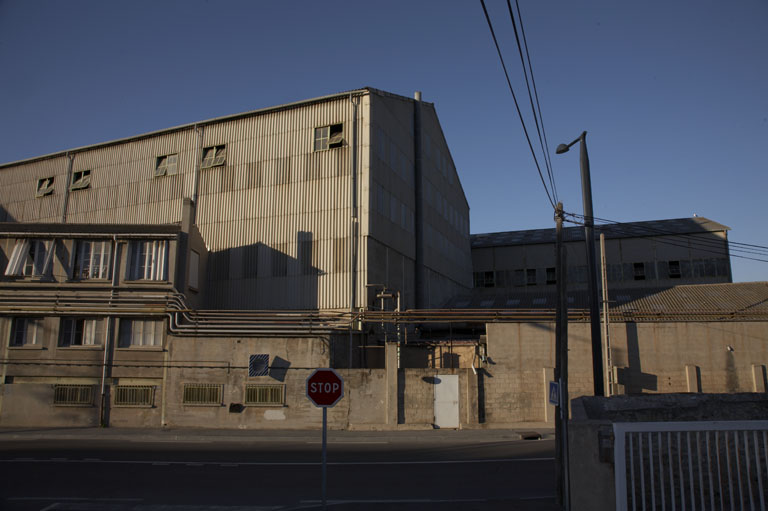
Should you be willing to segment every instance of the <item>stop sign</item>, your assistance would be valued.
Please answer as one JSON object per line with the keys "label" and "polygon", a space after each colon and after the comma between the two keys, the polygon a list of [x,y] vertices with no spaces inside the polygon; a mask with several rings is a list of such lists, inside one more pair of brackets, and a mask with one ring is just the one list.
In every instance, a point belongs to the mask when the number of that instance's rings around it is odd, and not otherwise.
{"label": "stop sign", "polygon": [[344,383],[342,377],[334,370],[330,368],[318,368],[306,379],[306,394],[308,399],[317,407],[333,407],[344,395]]}

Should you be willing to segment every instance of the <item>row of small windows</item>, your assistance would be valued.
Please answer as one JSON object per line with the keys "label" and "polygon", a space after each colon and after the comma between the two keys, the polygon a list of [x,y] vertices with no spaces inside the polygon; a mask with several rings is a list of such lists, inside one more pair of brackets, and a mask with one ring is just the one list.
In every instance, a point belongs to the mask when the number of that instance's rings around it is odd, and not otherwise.
{"label": "row of small windows", "polygon": [[[114,385],[112,394],[114,406],[139,407],[153,407],[155,403],[156,385]],[[244,404],[250,406],[281,406],[285,404],[285,384],[246,384],[244,390]],[[53,404],[59,406],[93,406],[95,394],[95,385],[55,384],[53,388]],[[221,405],[223,396],[223,384],[213,384],[184,383],[182,391],[182,404],[191,405]]]}
{"label": "row of small windows", "polygon": [[425,227],[425,237],[427,245],[439,252],[443,256],[450,260],[459,264],[463,264],[469,255],[467,251],[462,249],[454,243],[446,236],[442,232],[428,224]]}
{"label": "row of small windows", "polygon": [[[82,346],[100,346],[104,342],[106,318],[61,317],[59,323],[57,346],[62,348]],[[121,348],[161,346],[164,332],[164,322],[159,320],[120,318],[119,322],[117,347]],[[46,323],[45,318],[27,318],[17,317],[12,319],[8,345],[12,347],[31,347],[44,345],[46,340]]]}
{"label": "row of small windows", "polygon": [[[538,284],[537,277],[538,273],[541,269],[532,268],[509,271],[495,271],[474,272],[473,275],[474,288],[491,287],[509,287],[534,286]],[[556,269],[552,267],[544,269],[547,285],[551,285],[556,284]]]}
{"label": "row of small windows", "polygon": [[[55,251],[56,240],[29,239],[18,239],[15,244],[5,271],[5,276],[14,277],[46,277],[51,275],[53,258]],[[129,262],[125,276],[127,280],[167,280],[168,255],[167,250],[167,240],[135,240],[130,242],[129,253]],[[75,240],[74,256],[71,262],[72,272],[70,277],[74,280],[103,279],[111,279],[113,240]]]}
{"label": "row of small windows", "polygon": [[[314,133],[314,151],[320,151],[343,146],[343,124],[332,125],[315,128]],[[227,165],[227,146],[223,144],[203,148],[201,163],[201,168],[205,169]],[[156,157],[155,161],[154,176],[158,177],[176,175],[179,171],[179,153],[173,153]],[[70,191],[86,189],[90,187],[92,170],[84,169],[73,172],[69,187]],[[37,182],[35,196],[39,198],[54,194],[55,176],[39,178]]]}
{"label": "row of small windows", "polygon": [[469,230],[469,223],[466,217],[459,212],[440,192],[429,180],[425,180],[425,187],[426,202],[433,207],[436,212],[441,215],[446,222],[465,236],[468,236]]}
{"label": "row of small windows", "polygon": [[[698,259],[691,261],[669,261],[628,263],[607,265],[607,274],[609,282],[654,280],[666,278],[671,279],[713,277],[728,277],[728,265],[726,259]],[[542,269],[531,268],[525,269],[473,272],[474,287],[478,288],[489,287],[514,287],[556,284],[556,275],[554,267]],[[568,267],[568,281],[574,283],[587,283],[587,266],[582,266]],[[544,281],[539,280],[539,275],[546,276]]]}

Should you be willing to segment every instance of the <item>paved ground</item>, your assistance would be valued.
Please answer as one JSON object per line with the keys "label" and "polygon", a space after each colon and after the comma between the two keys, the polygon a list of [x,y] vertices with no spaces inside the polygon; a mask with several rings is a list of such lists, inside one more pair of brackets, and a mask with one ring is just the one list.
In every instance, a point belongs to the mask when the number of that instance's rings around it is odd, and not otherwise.
{"label": "paved ground", "polygon": [[[320,431],[243,431],[191,429],[161,430],[111,428],[1,428],[0,433],[0,508],[13,510],[196,511],[255,511],[321,508]],[[366,509],[375,511],[392,509],[488,510],[554,511],[558,508],[554,501],[553,431],[546,429],[533,429],[525,425],[516,429],[361,432],[330,431],[328,435],[328,510]],[[540,435],[543,440],[522,440]]]}

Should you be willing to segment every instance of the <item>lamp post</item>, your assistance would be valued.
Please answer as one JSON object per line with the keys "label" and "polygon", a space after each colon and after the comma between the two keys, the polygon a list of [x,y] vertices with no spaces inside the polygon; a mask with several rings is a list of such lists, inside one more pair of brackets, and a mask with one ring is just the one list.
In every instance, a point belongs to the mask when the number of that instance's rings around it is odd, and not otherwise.
{"label": "lamp post", "polygon": [[589,162],[586,144],[586,130],[578,138],[568,144],[560,144],[556,150],[556,154],[562,154],[568,151],[576,142],[580,142],[580,164],[585,225],[585,236],[588,272],[588,280],[590,296],[590,312],[594,392],[594,396],[604,396],[603,360],[598,302],[595,243],[593,229],[593,216],[591,183]]}

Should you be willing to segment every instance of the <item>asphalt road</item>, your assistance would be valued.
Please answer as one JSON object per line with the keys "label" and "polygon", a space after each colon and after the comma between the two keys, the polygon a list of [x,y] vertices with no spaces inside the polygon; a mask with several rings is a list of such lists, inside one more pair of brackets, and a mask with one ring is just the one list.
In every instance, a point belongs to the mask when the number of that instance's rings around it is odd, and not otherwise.
{"label": "asphalt road", "polygon": [[[219,511],[321,509],[321,440],[319,432],[284,436],[277,433],[258,437],[157,436],[152,438],[130,435],[111,438],[18,438],[11,440],[0,436],[0,502],[3,510],[134,511],[214,510]],[[455,510],[554,510],[555,476],[552,439],[518,440],[516,435],[474,433],[465,435],[389,433],[344,434],[340,432],[328,438],[327,493],[328,509],[339,510],[428,509]]]}

